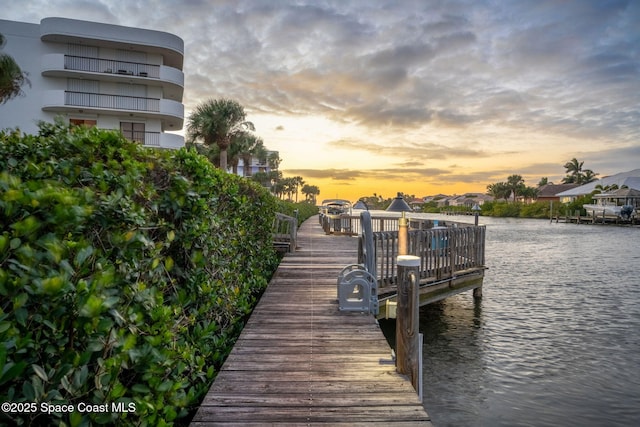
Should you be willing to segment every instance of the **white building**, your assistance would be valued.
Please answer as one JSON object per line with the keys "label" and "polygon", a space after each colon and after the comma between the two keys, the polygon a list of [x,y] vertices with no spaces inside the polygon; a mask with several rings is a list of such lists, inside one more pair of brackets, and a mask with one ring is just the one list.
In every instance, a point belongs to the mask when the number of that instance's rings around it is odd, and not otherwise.
{"label": "white building", "polygon": [[22,86],[24,94],[0,105],[0,129],[17,128],[26,133],[37,133],[39,120],[51,122],[57,115],[72,124],[83,124],[122,131],[125,137],[148,146],[178,148],[184,145],[184,136],[167,132],[182,130],[184,120],[184,106],[182,102],[184,87],[183,61],[184,57],[184,41],[171,33],[62,18],[45,18],[38,24],[0,20],[0,31],[7,41],[2,51],[13,57],[22,70],[28,73],[29,84]]}
{"label": "white building", "polygon": [[260,159],[259,157],[251,156],[249,158],[249,162],[248,167],[245,167],[245,159],[243,158],[239,159],[239,163],[237,169],[237,175],[246,177],[251,176],[259,172],[268,173],[272,170],[269,164],[268,158],[271,156],[279,156],[279,151],[266,151],[265,159]]}
{"label": "white building", "polygon": [[569,203],[581,196],[587,195],[598,189],[603,190],[613,186],[618,189],[626,187],[630,189],[640,190],[640,169],[635,169],[627,172],[624,172],[609,176],[600,179],[557,194],[561,203]]}

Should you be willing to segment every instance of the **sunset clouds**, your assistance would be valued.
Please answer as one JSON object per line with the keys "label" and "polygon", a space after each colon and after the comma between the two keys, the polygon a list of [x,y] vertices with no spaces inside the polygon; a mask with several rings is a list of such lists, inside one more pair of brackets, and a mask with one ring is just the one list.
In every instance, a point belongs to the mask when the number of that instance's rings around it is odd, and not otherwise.
{"label": "sunset clouds", "polygon": [[388,187],[387,194],[403,191],[424,195],[438,191],[484,191],[487,184],[518,172],[533,186],[543,175],[558,182],[564,174],[563,164],[574,157],[585,161],[585,166],[606,175],[637,168],[640,162],[640,2],[632,1],[408,1],[248,1],[221,0],[120,2],[113,0],[91,1],[28,1],[6,4],[0,18],[34,22],[51,15],[163,30],[176,34],[185,40],[186,114],[207,98],[231,97],[243,104],[266,145],[281,152],[285,174],[301,175],[334,197],[343,184],[350,199],[369,189],[364,180],[375,180]]}

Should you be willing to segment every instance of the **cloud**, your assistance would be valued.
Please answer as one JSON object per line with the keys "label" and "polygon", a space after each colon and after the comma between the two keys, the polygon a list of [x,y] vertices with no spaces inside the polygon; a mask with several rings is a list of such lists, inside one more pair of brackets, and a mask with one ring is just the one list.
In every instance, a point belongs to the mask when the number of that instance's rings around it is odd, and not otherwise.
{"label": "cloud", "polygon": [[[473,0],[445,1],[317,1],[193,0],[176,5],[167,0],[122,3],[111,0],[35,0],[4,4],[3,18],[37,22],[45,16],[64,16],[167,31],[178,35],[185,40],[185,104],[187,112],[206,99],[223,97],[238,100],[251,115],[267,114],[281,118],[276,132],[293,129],[286,117],[320,116],[338,124],[354,125],[363,135],[317,141],[316,145],[389,157],[389,165],[401,165],[410,176],[432,179],[419,168],[428,165],[440,180],[480,181],[514,173],[495,164],[496,173],[458,174],[442,171],[440,162],[466,164],[478,159],[500,157],[520,167],[527,174],[551,175],[552,166],[575,156],[615,173],[637,161],[640,142],[640,1],[626,0],[560,2],[547,0],[495,4]],[[390,170],[360,171],[345,169],[303,169],[316,176],[350,183],[373,175],[382,179],[399,176]],[[528,140],[533,140],[554,157],[547,164],[535,159],[520,160]]]}
{"label": "cloud", "polygon": [[[204,1],[184,3],[172,29],[185,38],[187,57],[187,101],[200,102],[202,93],[235,98],[253,112],[306,115],[319,114],[341,122],[345,120],[370,128],[418,128],[422,126],[469,128],[489,124],[533,131],[546,129],[563,136],[584,138],[586,134],[601,139],[637,140],[640,136],[637,117],[627,114],[630,107],[637,111],[638,91],[632,89],[640,78],[639,37],[633,16],[640,18],[638,2],[610,1],[604,8],[598,1],[516,3],[496,9],[484,3],[462,1],[456,4],[408,2],[399,7],[390,1],[373,4],[354,2],[296,2]],[[157,16],[153,23],[169,27]],[[608,100],[605,110],[600,109],[604,97]]]}
{"label": "cloud", "polygon": [[423,163],[428,160],[438,159],[441,160],[452,158],[456,159],[463,158],[479,158],[488,156],[490,154],[482,150],[460,146],[442,145],[428,142],[422,143],[418,142],[396,143],[386,145],[364,141],[349,139],[329,141],[326,145],[332,149],[334,148],[347,150],[362,151],[393,158],[402,159],[415,162],[419,160]]}
{"label": "cloud", "polygon": [[311,178],[322,179],[330,179],[338,181],[351,181],[360,178],[369,176],[369,171],[354,170],[346,169],[286,169],[285,172],[289,175],[298,176],[298,175]]}

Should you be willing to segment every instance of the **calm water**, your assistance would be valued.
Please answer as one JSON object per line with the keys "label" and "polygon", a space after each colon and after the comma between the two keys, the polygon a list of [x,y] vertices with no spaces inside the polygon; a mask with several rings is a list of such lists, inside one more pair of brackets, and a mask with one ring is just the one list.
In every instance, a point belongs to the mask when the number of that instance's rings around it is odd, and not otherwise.
{"label": "calm water", "polygon": [[[549,221],[481,218],[481,223],[487,225],[487,271],[484,283],[482,300],[475,304],[470,291],[421,310],[421,328],[424,335],[424,404],[436,427],[457,426],[640,426],[640,228],[549,223]],[[472,217],[446,217],[471,223]]]}

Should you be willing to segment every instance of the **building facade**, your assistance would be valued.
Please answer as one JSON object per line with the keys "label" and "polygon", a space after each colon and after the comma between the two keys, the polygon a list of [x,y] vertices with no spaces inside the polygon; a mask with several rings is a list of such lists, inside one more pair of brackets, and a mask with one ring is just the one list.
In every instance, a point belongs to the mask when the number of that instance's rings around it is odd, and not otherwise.
{"label": "building facade", "polygon": [[266,151],[264,158],[253,156],[248,157],[249,163],[245,166],[245,158],[238,159],[239,161],[236,174],[240,176],[249,177],[254,175],[260,172],[264,173],[268,173],[272,171],[271,167],[268,160],[269,156],[274,156],[279,157],[279,151]]}
{"label": "building facade", "polygon": [[184,106],[182,102],[184,87],[183,61],[184,57],[184,42],[180,37],[164,32],[62,18],[45,18],[38,24],[0,20],[0,32],[7,39],[2,51],[13,57],[31,83],[23,86],[24,96],[19,96],[0,106],[0,129],[19,129],[26,133],[36,133],[38,121],[52,122],[56,116],[69,123],[118,130],[127,138],[148,146],[167,148],[178,148],[184,145],[184,137],[173,132],[182,130],[184,119]]}

